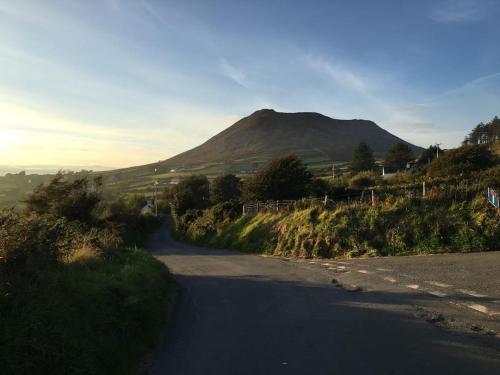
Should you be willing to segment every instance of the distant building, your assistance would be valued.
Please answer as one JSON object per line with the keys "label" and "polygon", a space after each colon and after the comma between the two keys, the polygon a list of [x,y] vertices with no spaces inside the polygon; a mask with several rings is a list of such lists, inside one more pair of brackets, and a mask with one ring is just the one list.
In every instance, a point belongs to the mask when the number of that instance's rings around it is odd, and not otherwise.
{"label": "distant building", "polygon": [[399,168],[389,167],[383,166],[382,169],[382,174],[383,178],[388,178],[396,174],[401,171]]}
{"label": "distant building", "polygon": [[145,206],[141,209],[141,215],[143,215],[152,214],[154,211],[154,200],[152,199],[148,199]]}
{"label": "distant building", "polygon": [[406,168],[401,168],[385,166],[382,167],[382,174],[383,178],[389,178],[392,176],[393,176],[398,173],[403,172],[406,170],[410,169],[415,163],[412,161],[413,162],[409,162],[406,164]]}
{"label": "distant building", "polygon": [[180,180],[181,180],[180,177],[176,176],[177,177],[173,177],[169,182],[170,185],[175,185],[179,184]]}

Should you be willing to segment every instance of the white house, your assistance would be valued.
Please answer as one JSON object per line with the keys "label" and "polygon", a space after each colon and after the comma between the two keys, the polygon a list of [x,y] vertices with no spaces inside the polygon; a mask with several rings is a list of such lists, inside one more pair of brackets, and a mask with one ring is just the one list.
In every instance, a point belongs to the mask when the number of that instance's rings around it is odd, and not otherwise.
{"label": "white house", "polygon": [[169,182],[170,185],[175,185],[179,184],[179,183],[181,180],[182,179],[178,176],[176,176],[172,178],[171,179]]}
{"label": "white house", "polygon": [[148,199],[145,206],[141,209],[141,213],[142,215],[151,214],[154,212],[154,200],[152,199]]}

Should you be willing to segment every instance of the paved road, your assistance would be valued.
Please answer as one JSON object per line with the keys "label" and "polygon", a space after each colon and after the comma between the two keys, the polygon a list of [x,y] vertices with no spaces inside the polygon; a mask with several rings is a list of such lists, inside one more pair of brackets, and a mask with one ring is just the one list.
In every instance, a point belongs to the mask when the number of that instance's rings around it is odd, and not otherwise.
{"label": "paved road", "polygon": [[[484,333],[495,327],[498,317],[466,307],[449,303],[450,290],[462,289],[484,295],[480,283],[469,285],[466,278],[452,276],[464,269],[475,271],[457,256],[449,258],[423,257],[359,260],[342,262],[322,261],[296,261],[242,254],[235,252],[200,248],[174,242],[164,226],[156,235],[152,244],[153,253],[168,265],[179,281],[181,291],[175,316],[166,337],[153,355],[150,374],[232,374],[421,374],[425,373],[484,374],[500,373],[500,349],[498,336]],[[474,264],[482,262],[482,255],[489,256],[486,267],[497,282],[499,253],[475,255]],[[489,294],[498,292],[498,284],[488,283],[486,289]],[[470,299],[486,298],[464,294],[461,302],[465,303]],[[448,295],[442,297],[427,293],[435,289]],[[476,332],[465,329],[473,321]],[[413,277],[410,284],[401,274]],[[450,261],[458,266],[455,272],[450,265]],[[461,321],[456,327],[448,321]],[[416,290],[405,285],[420,285]],[[439,282],[442,286],[424,283]],[[496,299],[489,297],[493,306]]]}

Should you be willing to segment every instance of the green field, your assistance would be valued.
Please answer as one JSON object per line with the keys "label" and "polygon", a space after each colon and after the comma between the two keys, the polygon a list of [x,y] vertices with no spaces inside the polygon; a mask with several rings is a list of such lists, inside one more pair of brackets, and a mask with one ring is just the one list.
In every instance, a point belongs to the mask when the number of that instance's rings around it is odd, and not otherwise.
{"label": "green field", "polygon": [[[253,174],[266,163],[268,159],[250,158],[252,159],[237,160],[230,164],[213,163],[187,168],[179,168],[173,171],[169,170],[164,170],[161,164],[149,164],[149,165],[102,172],[91,172],[90,176],[103,176],[103,199],[112,199],[123,195],[138,194],[152,196],[154,192],[154,182],[159,181],[158,191],[164,190],[167,186],[178,178],[195,174],[206,175],[210,180],[220,175],[231,173],[243,178]],[[35,187],[42,183],[48,183],[55,175],[38,175],[10,174],[0,178],[0,207],[20,207],[20,204]],[[333,161],[317,158],[308,160],[304,163],[315,176],[331,176]],[[347,171],[348,162],[339,161],[335,163],[336,176]],[[89,175],[88,171],[67,174],[68,179]]]}

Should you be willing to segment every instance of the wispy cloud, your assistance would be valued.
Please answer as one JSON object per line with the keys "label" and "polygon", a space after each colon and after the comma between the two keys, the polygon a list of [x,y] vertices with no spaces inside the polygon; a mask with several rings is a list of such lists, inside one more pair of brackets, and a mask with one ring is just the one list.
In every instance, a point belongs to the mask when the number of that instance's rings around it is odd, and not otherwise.
{"label": "wispy cloud", "polygon": [[365,78],[364,78],[359,74],[348,68],[338,63],[331,62],[320,57],[308,56],[307,55],[306,60],[310,67],[311,67],[323,74],[324,74],[346,88],[365,94],[368,94],[368,85]]}
{"label": "wispy cloud", "polygon": [[243,71],[232,64],[224,58],[221,58],[219,64],[221,71],[223,75],[236,83],[241,86],[248,89],[250,85],[250,83],[246,75]]}
{"label": "wispy cloud", "polygon": [[457,23],[478,21],[488,15],[494,4],[489,0],[447,0],[439,2],[431,11],[430,18],[433,20],[440,23]]}
{"label": "wispy cloud", "polygon": [[161,13],[156,10],[147,0],[140,0],[140,4],[143,10],[162,25],[166,25],[166,21]]}

